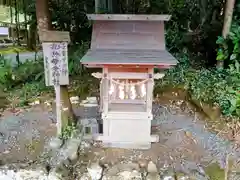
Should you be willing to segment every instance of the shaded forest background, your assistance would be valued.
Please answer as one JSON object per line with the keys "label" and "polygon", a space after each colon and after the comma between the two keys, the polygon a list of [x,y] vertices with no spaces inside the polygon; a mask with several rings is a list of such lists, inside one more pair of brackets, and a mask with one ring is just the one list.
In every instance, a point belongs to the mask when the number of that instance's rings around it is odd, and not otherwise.
{"label": "shaded forest background", "polygon": [[[225,0],[94,0],[84,0],[80,1],[74,0],[53,0],[49,2],[54,28],[58,30],[70,31],[71,35],[72,44],[76,45],[90,40],[91,32],[91,24],[87,21],[86,13],[92,13],[96,12],[103,13],[117,13],[124,14],[128,13],[141,14],[172,14],[172,20],[166,24],[166,33],[167,47],[171,53],[188,53],[192,60],[202,65],[213,66],[216,62],[216,58],[217,50],[219,46],[216,42],[221,33],[224,19]],[[36,16],[35,0],[3,0],[2,4],[4,4],[16,8],[18,12],[22,12],[31,17],[31,20],[24,23],[30,25],[29,44],[30,48],[34,48],[36,40],[37,25]],[[237,2],[234,11],[234,17],[233,24],[240,24],[240,3]]]}

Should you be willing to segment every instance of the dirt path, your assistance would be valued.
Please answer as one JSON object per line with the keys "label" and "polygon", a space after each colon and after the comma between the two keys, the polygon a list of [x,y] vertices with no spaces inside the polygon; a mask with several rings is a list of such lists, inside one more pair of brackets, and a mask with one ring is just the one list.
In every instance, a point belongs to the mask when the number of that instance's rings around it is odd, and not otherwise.
{"label": "dirt path", "polygon": [[159,135],[161,142],[152,144],[151,150],[127,150],[115,148],[109,148],[93,147],[88,155],[88,157],[92,162],[105,164],[108,168],[104,172],[106,177],[116,177],[112,175],[127,171],[130,172],[134,170],[133,168],[138,166],[132,164],[138,164],[142,162],[153,162],[156,166],[159,172],[163,172],[164,167],[166,167],[168,175],[172,174],[173,178],[173,171],[179,173],[192,177],[192,179],[203,180],[207,179],[207,176],[200,175],[202,171],[208,171],[209,166],[211,169],[210,163],[217,167],[216,171],[220,171],[221,176],[224,171],[218,168],[219,166],[225,168],[225,164],[226,156],[231,154],[232,158],[236,160],[233,165],[238,166],[237,161],[240,154],[239,150],[234,148],[234,145],[215,134],[215,133],[208,131],[204,122],[199,120],[199,116],[193,113],[191,109],[186,108],[184,113],[181,108],[173,105],[170,110],[166,107],[155,105],[155,118],[154,125],[152,128],[152,132]]}
{"label": "dirt path", "polygon": [[4,163],[8,163],[23,162],[36,159],[38,155],[42,152],[45,144],[51,137],[55,135],[55,125],[52,121],[50,113],[41,107],[34,107],[27,109],[12,109],[6,110],[0,120],[0,160]]}
{"label": "dirt path", "polygon": [[[96,174],[103,171],[103,177],[117,180],[120,176],[126,179],[126,174],[130,176],[133,171],[135,173],[134,177],[139,176],[139,179],[143,180],[143,173],[139,167],[144,163],[148,170],[150,161],[151,167],[156,173],[165,174],[164,177],[170,177],[174,178],[173,171],[185,177],[189,176],[193,177],[197,180],[203,180],[207,179],[206,172],[210,166],[209,165],[214,164],[213,169],[219,176],[214,177],[220,180],[223,176],[224,171],[218,168],[218,164],[225,169],[225,160],[227,155],[230,155],[234,161],[231,161],[239,172],[238,160],[240,153],[231,142],[227,141],[208,129],[205,121],[201,120],[202,114],[195,113],[193,109],[189,107],[187,103],[181,99],[170,99],[161,102],[161,106],[155,104],[153,110],[155,119],[152,126],[152,132],[160,136],[160,142],[152,144],[151,149],[142,151],[140,150],[127,150],[115,148],[102,148],[100,144],[94,143],[88,147],[86,153],[83,154],[75,166],[73,172],[76,178],[81,178],[89,176],[89,171]],[[0,122],[0,144],[0,160],[6,163],[36,159],[41,153],[46,143],[55,133],[55,124],[53,121],[53,115],[43,108],[39,107],[33,107],[26,111],[15,113],[6,110]],[[82,112],[83,108],[79,108],[75,111],[79,116]],[[90,113],[92,116],[97,115],[91,109]],[[89,164],[95,164],[93,167]],[[204,176],[201,172],[204,171]]]}

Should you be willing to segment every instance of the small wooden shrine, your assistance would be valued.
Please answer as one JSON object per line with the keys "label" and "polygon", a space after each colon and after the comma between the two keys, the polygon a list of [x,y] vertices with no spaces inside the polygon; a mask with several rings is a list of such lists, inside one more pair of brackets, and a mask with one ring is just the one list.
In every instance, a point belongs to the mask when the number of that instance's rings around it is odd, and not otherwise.
{"label": "small wooden shrine", "polygon": [[102,68],[102,73],[93,74],[96,78],[101,78],[100,91],[100,109],[102,114],[103,124],[103,134],[98,136],[96,139],[102,141],[103,145],[110,147],[130,148],[139,149],[147,149],[151,147],[151,142],[158,142],[159,139],[157,135],[151,135],[151,122],[153,118],[152,111],[153,92],[154,84],[154,79],[162,78],[165,74],[154,74],[154,68],[167,69],[177,64],[177,60],[165,49],[164,22],[170,19],[170,15],[129,15],[91,14],[87,17],[94,22],[92,36],[91,47],[81,61],[86,67],[93,68]]}

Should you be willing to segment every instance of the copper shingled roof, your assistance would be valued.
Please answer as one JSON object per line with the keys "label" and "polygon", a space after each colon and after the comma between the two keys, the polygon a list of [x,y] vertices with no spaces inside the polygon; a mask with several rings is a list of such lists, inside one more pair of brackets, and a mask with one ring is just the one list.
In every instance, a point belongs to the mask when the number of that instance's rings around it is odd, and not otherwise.
{"label": "copper shingled roof", "polygon": [[81,62],[84,64],[115,64],[130,65],[134,64],[143,65],[176,65],[177,61],[170,53],[164,50],[160,51],[148,50],[142,51],[144,50],[114,50],[98,49],[96,50],[89,50],[86,54],[82,59]]}
{"label": "copper shingled roof", "polygon": [[112,65],[110,64],[133,65],[135,64],[140,65],[164,65],[173,66],[177,64],[177,60],[165,49],[165,44],[164,21],[169,20],[170,16],[168,15],[99,15],[88,15],[88,18],[94,20],[93,27],[91,45],[90,49],[81,60],[82,63],[86,65]]}

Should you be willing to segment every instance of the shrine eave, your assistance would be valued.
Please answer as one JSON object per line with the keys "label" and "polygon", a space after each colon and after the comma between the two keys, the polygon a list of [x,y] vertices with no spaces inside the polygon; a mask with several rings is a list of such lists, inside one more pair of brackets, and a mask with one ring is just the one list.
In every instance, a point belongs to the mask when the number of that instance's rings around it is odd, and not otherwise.
{"label": "shrine eave", "polygon": [[169,21],[171,17],[171,15],[144,15],[126,14],[87,14],[87,16],[89,20],[102,21]]}
{"label": "shrine eave", "polygon": [[156,66],[167,66],[165,67],[175,66],[178,62],[168,51],[164,50],[159,51],[153,50],[112,50],[98,49],[96,50],[89,50],[81,60],[81,63],[89,67],[109,65],[138,65],[145,66],[149,65]]}

